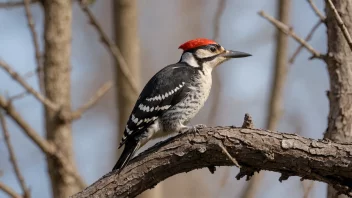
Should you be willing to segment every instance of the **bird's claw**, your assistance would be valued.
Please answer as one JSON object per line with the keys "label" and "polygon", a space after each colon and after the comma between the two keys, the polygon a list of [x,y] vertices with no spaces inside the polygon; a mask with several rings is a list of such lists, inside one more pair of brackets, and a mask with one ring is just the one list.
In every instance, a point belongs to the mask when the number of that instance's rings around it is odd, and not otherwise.
{"label": "bird's claw", "polygon": [[202,129],[206,127],[206,125],[202,124],[198,124],[193,126],[188,126],[181,130],[180,131],[179,133],[182,134],[188,132],[193,132],[198,133],[200,128],[201,129]]}

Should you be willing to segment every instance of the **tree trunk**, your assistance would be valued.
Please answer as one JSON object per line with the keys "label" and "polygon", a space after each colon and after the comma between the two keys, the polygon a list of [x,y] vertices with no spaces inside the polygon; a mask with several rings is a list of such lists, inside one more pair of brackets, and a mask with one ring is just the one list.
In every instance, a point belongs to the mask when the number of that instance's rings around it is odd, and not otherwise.
{"label": "tree trunk", "polygon": [[[282,111],[283,93],[287,74],[287,66],[288,60],[287,56],[288,42],[288,36],[284,33],[277,29],[277,38],[275,59],[275,63],[274,74],[272,83],[271,88],[271,94],[267,117],[266,124],[266,129],[271,130],[275,130],[280,120],[281,115]],[[264,171],[254,175],[248,183],[243,193],[242,197],[247,198],[254,198],[260,186],[260,182],[264,176]],[[285,24],[289,24],[290,14],[291,0],[278,0],[278,17],[281,22]]]}
{"label": "tree trunk", "polygon": [[[52,0],[50,1],[44,1],[45,21],[45,33],[44,31],[45,43],[44,72],[45,94],[48,99],[65,109],[71,111],[70,80],[70,70],[71,40],[71,29],[72,13],[71,0]],[[45,108],[46,130],[47,139],[57,147],[57,151],[67,158],[67,166],[71,166],[72,170],[76,170],[73,154],[71,130],[71,123],[65,123],[58,119],[58,112],[49,108]],[[72,175],[65,171],[62,164],[57,159],[47,155],[48,169],[51,181],[53,197],[56,198],[65,198],[79,191],[80,187]]]}
{"label": "tree trunk", "polygon": [[[131,73],[138,85],[140,84],[140,51],[138,31],[138,17],[137,0],[113,0],[113,16],[114,32],[116,43],[126,61]],[[118,140],[118,145],[123,135],[124,129],[130,114],[138,97],[139,93],[135,93],[117,65],[116,66],[116,81],[118,108],[118,117],[119,115],[118,126],[119,133]],[[138,197],[145,198],[149,197],[153,198],[157,198],[161,197],[162,190],[160,184],[159,186],[150,191],[145,192]],[[117,155],[119,157],[120,153],[119,151]]]}
{"label": "tree trunk", "polygon": [[[328,127],[325,134],[325,138],[328,138],[336,142],[346,143],[352,141],[352,86],[352,57],[351,50],[348,45],[345,38],[342,33],[334,16],[335,15],[326,2],[326,20],[328,43],[328,52],[327,63],[330,79],[330,91],[328,92],[328,96],[330,104],[330,108],[328,120]],[[352,0],[334,0],[332,1],[345,24],[350,33],[352,30],[352,13],[350,12],[352,9]],[[347,197],[342,195],[338,196],[332,187],[328,187],[328,198]]]}
{"label": "tree trunk", "polygon": [[[123,56],[126,61],[131,73],[135,78],[137,84],[140,84],[140,52],[139,45],[138,28],[137,0],[114,0],[113,2],[114,32],[116,43],[120,50]],[[116,82],[118,106],[118,117],[119,115],[118,126],[119,131],[118,144],[122,137],[125,126],[127,122],[128,118],[137,99],[139,93],[134,93],[129,84],[125,76],[121,72],[117,64],[116,67]]]}

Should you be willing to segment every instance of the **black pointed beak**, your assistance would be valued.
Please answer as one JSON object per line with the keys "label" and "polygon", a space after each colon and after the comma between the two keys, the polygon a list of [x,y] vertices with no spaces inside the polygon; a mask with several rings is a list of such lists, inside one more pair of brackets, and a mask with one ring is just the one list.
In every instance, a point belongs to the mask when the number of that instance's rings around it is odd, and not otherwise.
{"label": "black pointed beak", "polygon": [[241,58],[251,56],[253,55],[247,53],[238,51],[226,50],[222,55],[223,57],[230,58]]}

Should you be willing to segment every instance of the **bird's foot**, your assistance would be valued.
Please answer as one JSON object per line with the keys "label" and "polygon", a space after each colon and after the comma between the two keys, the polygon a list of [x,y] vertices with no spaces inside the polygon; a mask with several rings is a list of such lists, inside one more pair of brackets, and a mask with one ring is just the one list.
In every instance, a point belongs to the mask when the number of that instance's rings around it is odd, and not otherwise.
{"label": "bird's foot", "polygon": [[196,124],[198,125],[190,126],[186,126],[179,131],[180,135],[181,134],[188,132],[194,132],[198,133],[200,131],[198,130],[206,127],[206,125],[202,124]]}

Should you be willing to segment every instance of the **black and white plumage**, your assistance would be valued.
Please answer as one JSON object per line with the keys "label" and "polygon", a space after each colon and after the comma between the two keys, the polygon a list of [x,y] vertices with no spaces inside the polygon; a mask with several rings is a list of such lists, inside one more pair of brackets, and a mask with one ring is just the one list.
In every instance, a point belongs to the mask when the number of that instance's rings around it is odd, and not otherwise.
{"label": "black and white plumage", "polygon": [[226,50],[222,47],[213,41],[205,39],[195,39],[187,42],[180,46],[184,51],[179,62],[165,67],[151,78],[142,91],[134,107],[127,123],[121,143],[119,148],[125,144],[123,152],[113,169],[121,171],[134,154],[136,150],[142,146],[149,140],[153,138],[168,135],[173,132],[182,132],[195,128],[186,125],[197,113],[204,104],[209,95],[212,82],[211,73],[213,68],[230,58],[250,56],[249,54]]}

